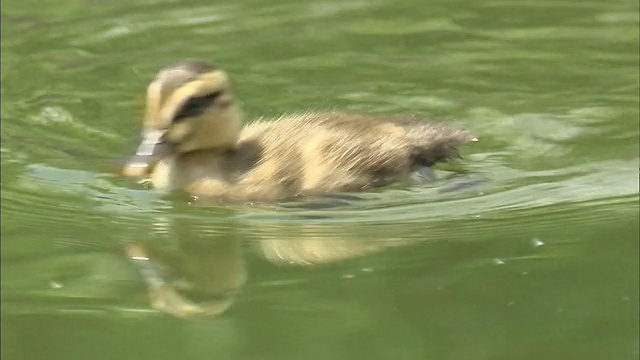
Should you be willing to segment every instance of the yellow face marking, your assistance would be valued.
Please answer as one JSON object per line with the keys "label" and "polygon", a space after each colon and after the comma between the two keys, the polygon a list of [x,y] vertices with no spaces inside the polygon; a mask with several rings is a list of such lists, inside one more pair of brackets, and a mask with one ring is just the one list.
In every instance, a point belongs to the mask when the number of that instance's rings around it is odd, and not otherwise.
{"label": "yellow face marking", "polygon": [[153,127],[153,123],[157,121],[156,118],[158,113],[160,109],[161,101],[161,84],[156,80],[150,84],[147,90],[147,97],[146,110],[145,114],[144,123],[146,127]]}
{"label": "yellow face marking", "polygon": [[180,106],[191,97],[195,95],[202,95],[225,89],[227,82],[227,78],[225,74],[218,71],[202,74],[196,79],[179,88],[169,96],[159,113],[159,119],[165,124],[170,124],[177,111],[179,110]]}

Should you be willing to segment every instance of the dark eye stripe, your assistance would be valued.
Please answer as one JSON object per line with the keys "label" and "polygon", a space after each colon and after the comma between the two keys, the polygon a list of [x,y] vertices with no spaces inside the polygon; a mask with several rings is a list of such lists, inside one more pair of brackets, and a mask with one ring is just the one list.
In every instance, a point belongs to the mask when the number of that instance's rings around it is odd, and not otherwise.
{"label": "dark eye stripe", "polygon": [[218,91],[211,93],[200,96],[191,97],[182,105],[179,111],[177,111],[174,117],[173,122],[179,121],[186,118],[193,117],[199,115],[205,111],[222,93],[222,91]]}

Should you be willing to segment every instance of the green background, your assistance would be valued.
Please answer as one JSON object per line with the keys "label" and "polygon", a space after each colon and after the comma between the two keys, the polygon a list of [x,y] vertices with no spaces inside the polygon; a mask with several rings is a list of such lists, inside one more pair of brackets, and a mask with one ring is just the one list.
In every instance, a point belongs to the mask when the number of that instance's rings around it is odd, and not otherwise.
{"label": "green background", "polygon": [[[638,323],[638,3],[634,1],[451,1],[305,0],[179,1],[9,0],[2,3],[1,147],[2,163],[2,359],[635,359],[639,356]],[[339,199],[329,204],[195,206],[183,198],[162,195],[112,173],[136,147],[146,86],[159,68],[187,57],[205,58],[228,71],[249,119],[308,109],[336,108],[380,114],[422,114],[465,126],[481,139],[462,151],[468,175],[453,177],[451,171],[439,170],[442,180],[425,186],[399,187]],[[216,318],[184,321],[151,310],[139,280],[119,251],[130,240],[175,251],[179,237],[239,243],[250,279],[228,312]],[[260,250],[264,245],[293,243],[332,249],[353,247],[351,259],[317,266],[282,266],[265,261]]]}

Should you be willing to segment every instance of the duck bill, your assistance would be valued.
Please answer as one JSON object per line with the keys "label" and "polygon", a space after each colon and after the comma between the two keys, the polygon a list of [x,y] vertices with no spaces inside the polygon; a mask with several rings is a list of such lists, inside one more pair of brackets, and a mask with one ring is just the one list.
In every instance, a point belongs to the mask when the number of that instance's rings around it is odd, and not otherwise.
{"label": "duck bill", "polygon": [[123,175],[129,177],[143,177],[148,175],[152,172],[155,165],[162,157],[168,155],[170,152],[170,146],[162,140],[164,133],[164,131],[154,130],[143,132],[143,139],[135,153],[124,166],[122,172]]}

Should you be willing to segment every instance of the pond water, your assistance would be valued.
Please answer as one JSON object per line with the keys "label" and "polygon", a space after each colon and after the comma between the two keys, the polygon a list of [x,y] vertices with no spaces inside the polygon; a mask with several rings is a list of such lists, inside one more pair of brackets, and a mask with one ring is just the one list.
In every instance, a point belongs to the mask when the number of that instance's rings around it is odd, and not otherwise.
{"label": "pond water", "polygon": [[[2,3],[1,201],[2,359],[638,359],[640,348],[638,327],[639,145],[638,3],[634,1],[447,1],[290,1],[64,0],[47,2],[9,0]],[[178,196],[166,196],[113,173],[135,148],[147,83],[159,68],[188,57],[206,58],[229,72],[248,119],[307,109],[337,108],[379,114],[419,114],[465,126],[481,140],[462,149],[462,164],[437,169],[439,180],[423,186],[400,186],[332,199],[275,204],[207,205]],[[133,242],[178,260],[188,278],[198,284],[191,295],[205,299],[230,283],[238,285],[236,296],[221,302],[217,316],[182,319],[151,307],[145,285],[123,252],[124,244]]]}

